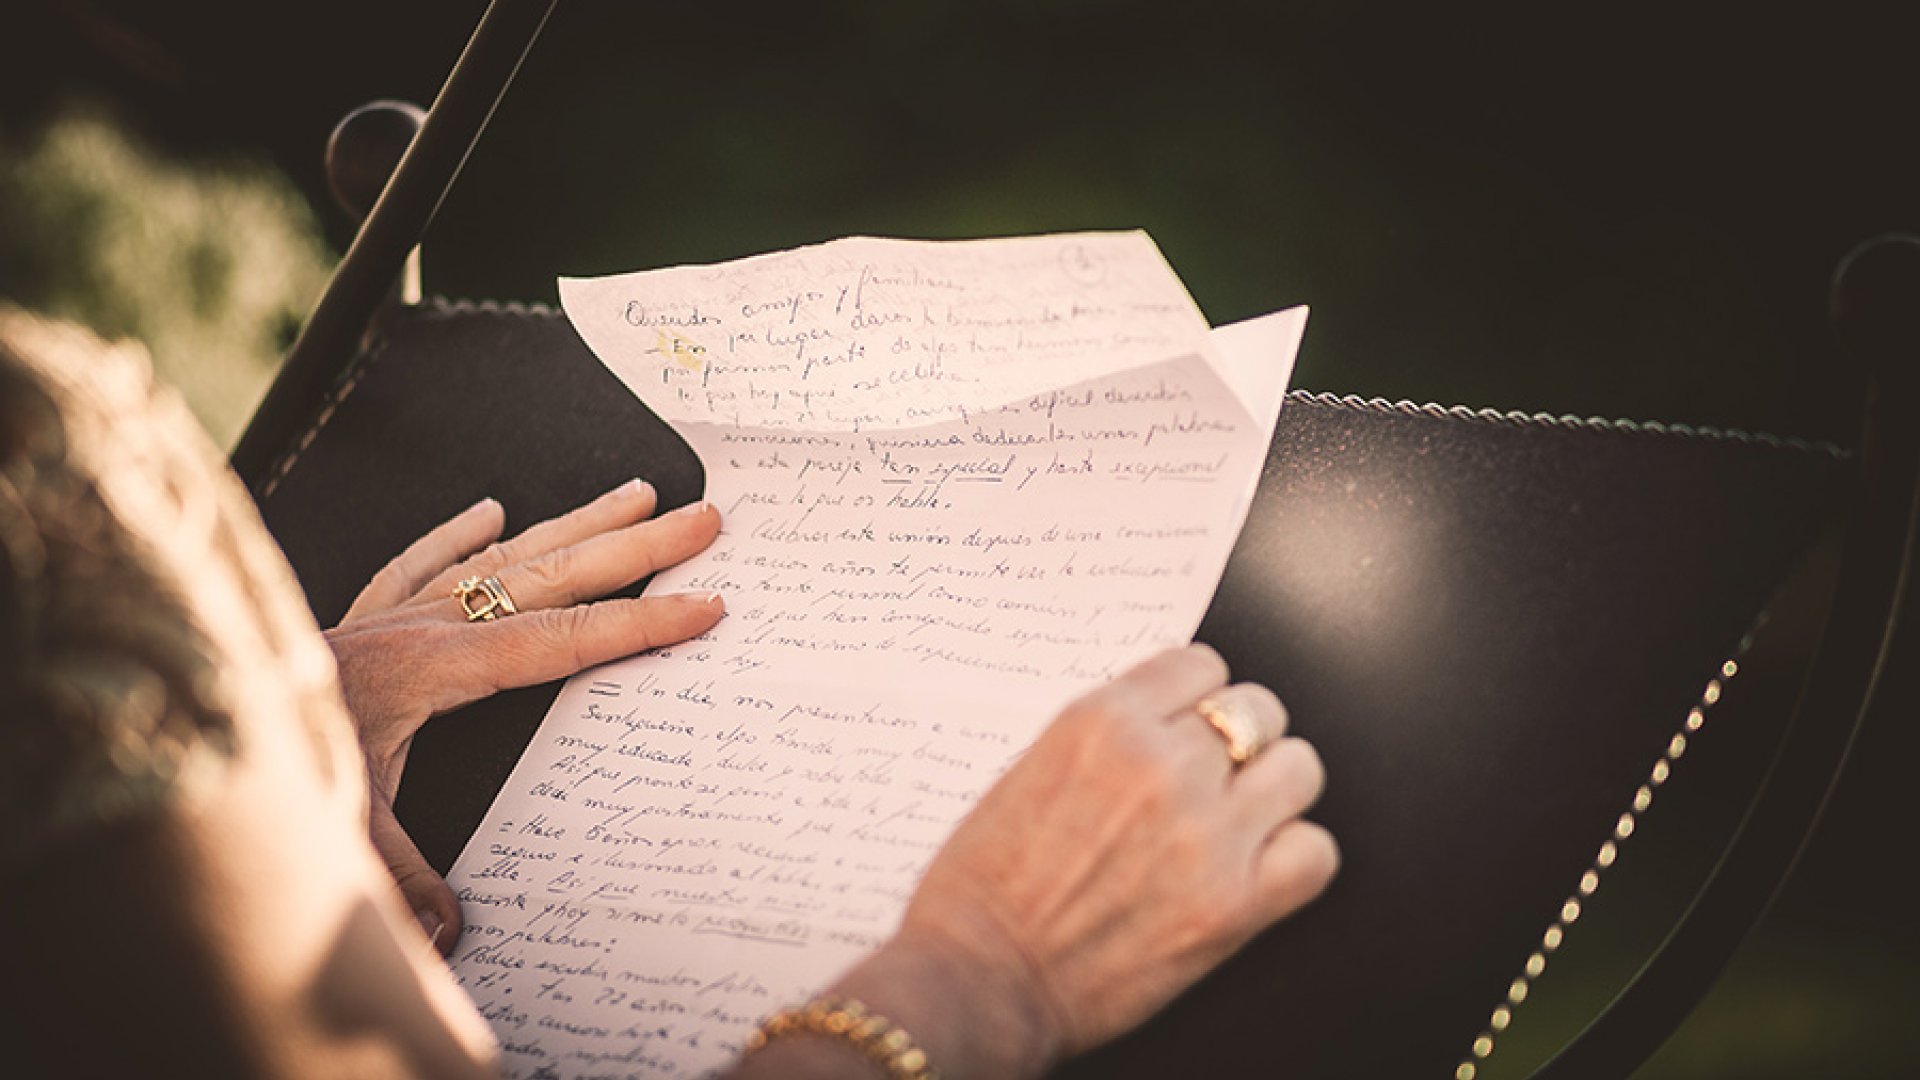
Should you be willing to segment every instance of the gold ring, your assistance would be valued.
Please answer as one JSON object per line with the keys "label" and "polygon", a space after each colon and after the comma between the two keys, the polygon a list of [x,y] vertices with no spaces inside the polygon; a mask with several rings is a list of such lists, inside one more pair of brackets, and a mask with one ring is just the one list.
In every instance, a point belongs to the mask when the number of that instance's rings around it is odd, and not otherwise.
{"label": "gold ring", "polygon": [[1195,704],[1195,711],[1225,739],[1228,754],[1236,768],[1245,764],[1276,740],[1276,734],[1255,714],[1242,703],[1232,697],[1224,700],[1208,697]]}
{"label": "gold ring", "polygon": [[489,576],[484,578],[472,577],[461,580],[452,590],[453,597],[458,601],[468,621],[492,621],[504,615],[518,614],[517,608],[504,586],[496,576]]}

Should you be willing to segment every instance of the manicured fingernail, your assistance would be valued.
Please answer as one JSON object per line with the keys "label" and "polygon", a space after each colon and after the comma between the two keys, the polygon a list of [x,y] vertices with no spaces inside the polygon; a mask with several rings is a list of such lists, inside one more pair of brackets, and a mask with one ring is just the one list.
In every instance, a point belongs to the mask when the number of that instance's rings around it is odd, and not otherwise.
{"label": "manicured fingernail", "polygon": [[444,921],[430,908],[422,908],[414,911],[415,916],[427,938],[437,949],[439,945],[439,937],[444,927]]}
{"label": "manicured fingernail", "polygon": [[647,480],[635,477],[616,490],[625,494],[638,496],[653,491],[653,487]]}
{"label": "manicured fingernail", "polygon": [[495,507],[500,506],[495,498],[489,496],[479,500],[470,507],[468,512],[473,512],[478,511],[491,505]]}
{"label": "manicured fingernail", "polygon": [[696,591],[677,594],[682,598],[690,602],[707,606],[722,604],[724,600],[719,592],[710,591]]}
{"label": "manicured fingernail", "polygon": [[706,513],[712,508],[709,502],[703,500],[698,502],[688,504],[673,511],[671,515],[685,515],[692,516]]}

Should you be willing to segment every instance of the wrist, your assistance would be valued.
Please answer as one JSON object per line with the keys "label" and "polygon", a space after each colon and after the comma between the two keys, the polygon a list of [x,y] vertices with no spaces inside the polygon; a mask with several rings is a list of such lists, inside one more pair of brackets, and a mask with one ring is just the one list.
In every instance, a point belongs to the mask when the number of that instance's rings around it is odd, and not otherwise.
{"label": "wrist", "polygon": [[946,1080],[1020,1080],[1041,1075],[1060,1059],[1062,1043],[1047,1011],[1022,978],[952,942],[904,930],[891,941],[840,979],[829,992],[836,996],[859,999],[906,1030]]}

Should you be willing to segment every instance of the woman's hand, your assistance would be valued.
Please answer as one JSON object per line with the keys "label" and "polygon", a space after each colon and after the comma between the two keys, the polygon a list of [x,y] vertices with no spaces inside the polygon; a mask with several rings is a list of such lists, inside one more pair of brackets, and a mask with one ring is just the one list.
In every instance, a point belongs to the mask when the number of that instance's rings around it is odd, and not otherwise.
{"label": "woman's hand", "polygon": [[[1213,650],[1198,646],[1163,654],[1069,707],[962,823],[926,873],[894,939],[835,985],[834,994],[861,999],[904,1026],[948,1077],[1029,1077],[1139,1025],[1261,930],[1306,904],[1326,887],[1338,867],[1338,850],[1326,830],[1300,817],[1320,794],[1324,775],[1316,752],[1299,738],[1281,738],[1236,770],[1221,737],[1193,708],[1204,695],[1259,716],[1268,731],[1284,731],[1286,713],[1270,690],[1246,683],[1223,689],[1227,668]],[[823,1039],[780,1039],[747,1061],[740,1075],[828,1076],[849,1051]]]}
{"label": "woman's hand", "polygon": [[[505,517],[499,503],[486,499],[428,533],[380,571],[327,638],[338,661],[340,682],[366,757],[370,785],[372,838],[428,936],[443,953],[451,949],[461,925],[457,901],[396,821],[392,806],[413,737],[427,719],[503,690],[564,678],[591,666],[696,636],[715,624],[725,609],[718,595],[706,593],[589,602],[702,551],[719,532],[719,515],[708,503],[693,504],[653,520],[657,497],[651,486],[636,479],[567,514],[535,525],[511,540],[498,543]],[[452,593],[457,582],[497,576],[520,614],[471,623]]]}

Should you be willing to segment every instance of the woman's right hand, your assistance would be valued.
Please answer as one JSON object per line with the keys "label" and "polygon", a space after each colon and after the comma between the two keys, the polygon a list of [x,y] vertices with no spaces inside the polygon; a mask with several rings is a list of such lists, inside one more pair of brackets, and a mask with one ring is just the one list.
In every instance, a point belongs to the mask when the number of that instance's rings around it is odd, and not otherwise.
{"label": "woman's right hand", "polygon": [[1324,776],[1317,753],[1301,738],[1283,737],[1236,770],[1219,735],[1194,709],[1205,696],[1253,711],[1276,731],[1285,729],[1286,711],[1268,689],[1247,683],[1226,688],[1227,666],[1209,647],[1197,646],[1162,654],[1070,706],[976,807],[929,867],[894,939],[836,984],[832,993],[864,1000],[905,1027],[948,1077],[1031,1077],[1142,1023],[1264,928],[1319,896],[1338,869],[1338,850],[1328,831],[1301,818],[1321,792]]}

